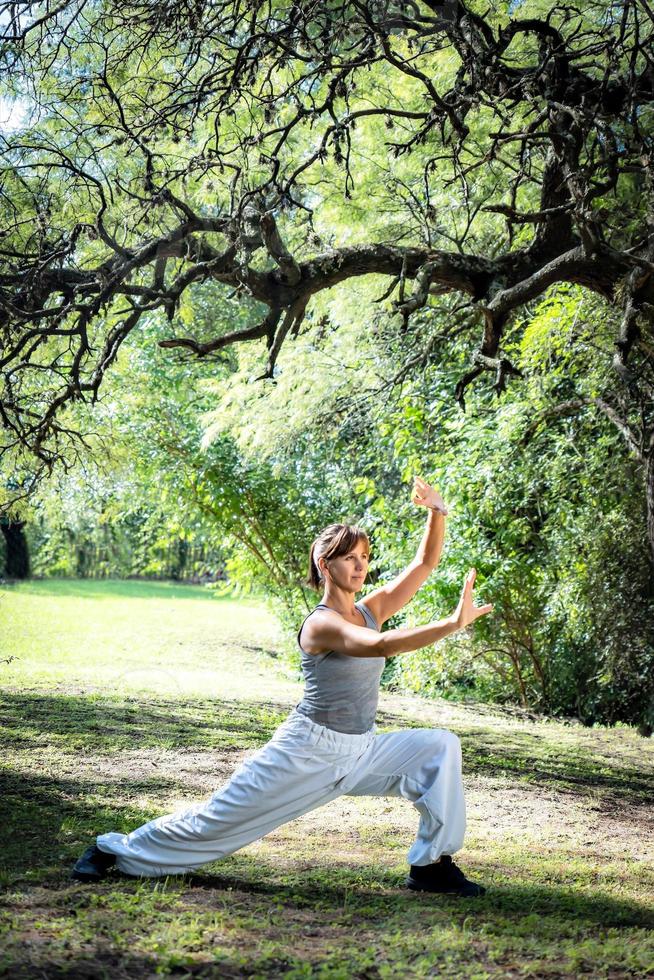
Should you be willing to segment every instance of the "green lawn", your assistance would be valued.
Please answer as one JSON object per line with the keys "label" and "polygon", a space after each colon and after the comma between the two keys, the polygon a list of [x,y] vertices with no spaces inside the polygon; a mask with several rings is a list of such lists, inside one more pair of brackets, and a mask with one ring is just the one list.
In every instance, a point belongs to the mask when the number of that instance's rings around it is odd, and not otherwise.
{"label": "green lawn", "polygon": [[1,665],[0,726],[2,734],[0,801],[4,831],[0,859],[0,975],[16,978],[253,977],[639,977],[654,976],[654,846],[654,745],[628,729],[607,730],[529,721],[512,712],[383,694],[378,729],[428,725],[451,728],[463,738],[469,833],[459,863],[489,889],[481,901],[410,893],[403,888],[405,856],[418,820],[412,805],[399,799],[344,797],[289,824],[240,852],[193,875],[140,881],[112,876],[97,887],[71,882],[68,870],[81,849],[99,832],[125,829],[209,794],[223,783],[244,755],[264,743],[301,694],[301,687],[279,662],[279,628],[255,600],[217,599],[201,588],[157,583],[59,581],[5,588],[0,596],[0,659],[17,658]]}

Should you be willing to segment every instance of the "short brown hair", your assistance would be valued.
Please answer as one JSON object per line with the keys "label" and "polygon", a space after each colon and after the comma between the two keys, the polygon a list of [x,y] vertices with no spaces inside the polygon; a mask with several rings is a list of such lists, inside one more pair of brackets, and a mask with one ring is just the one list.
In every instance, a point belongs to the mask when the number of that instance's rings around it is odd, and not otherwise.
{"label": "short brown hair", "polygon": [[324,578],[318,564],[318,558],[323,557],[327,560],[345,555],[351,551],[359,541],[364,541],[369,549],[369,539],[367,534],[360,526],[336,523],[328,526],[322,530],[312,543],[309,555],[309,569],[306,584],[316,591],[320,591],[324,584]]}

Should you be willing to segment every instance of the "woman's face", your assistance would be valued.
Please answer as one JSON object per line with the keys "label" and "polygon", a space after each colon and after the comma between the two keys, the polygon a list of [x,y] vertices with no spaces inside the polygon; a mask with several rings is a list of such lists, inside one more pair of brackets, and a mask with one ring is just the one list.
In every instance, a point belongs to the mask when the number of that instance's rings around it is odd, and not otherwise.
{"label": "woman's face", "polygon": [[350,551],[343,555],[327,560],[326,564],[330,579],[336,585],[349,591],[359,591],[362,587],[368,570],[369,558],[369,548],[365,541],[361,540]]}

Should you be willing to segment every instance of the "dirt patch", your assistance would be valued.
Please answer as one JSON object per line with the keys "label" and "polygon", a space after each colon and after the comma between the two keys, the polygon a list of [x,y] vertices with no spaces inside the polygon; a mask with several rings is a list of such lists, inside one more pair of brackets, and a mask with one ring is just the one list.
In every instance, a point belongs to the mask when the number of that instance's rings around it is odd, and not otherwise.
{"label": "dirt patch", "polygon": [[534,846],[534,828],[540,828],[539,843],[542,848],[578,853],[601,861],[627,859],[648,863],[654,861],[654,812],[641,806],[619,805],[600,798],[594,801],[571,792],[553,791],[533,783],[528,784],[495,777],[470,776],[465,779],[469,832],[479,841],[497,839]]}

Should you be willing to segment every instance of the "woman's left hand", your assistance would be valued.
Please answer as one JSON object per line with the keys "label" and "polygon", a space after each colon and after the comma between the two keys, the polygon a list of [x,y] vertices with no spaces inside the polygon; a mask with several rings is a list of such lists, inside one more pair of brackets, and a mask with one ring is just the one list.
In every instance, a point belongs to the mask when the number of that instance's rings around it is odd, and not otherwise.
{"label": "woman's left hand", "polygon": [[415,476],[411,498],[413,503],[420,506],[424,506],[439,511],[445,515],[449,513],[440,494],[420,477]]}

